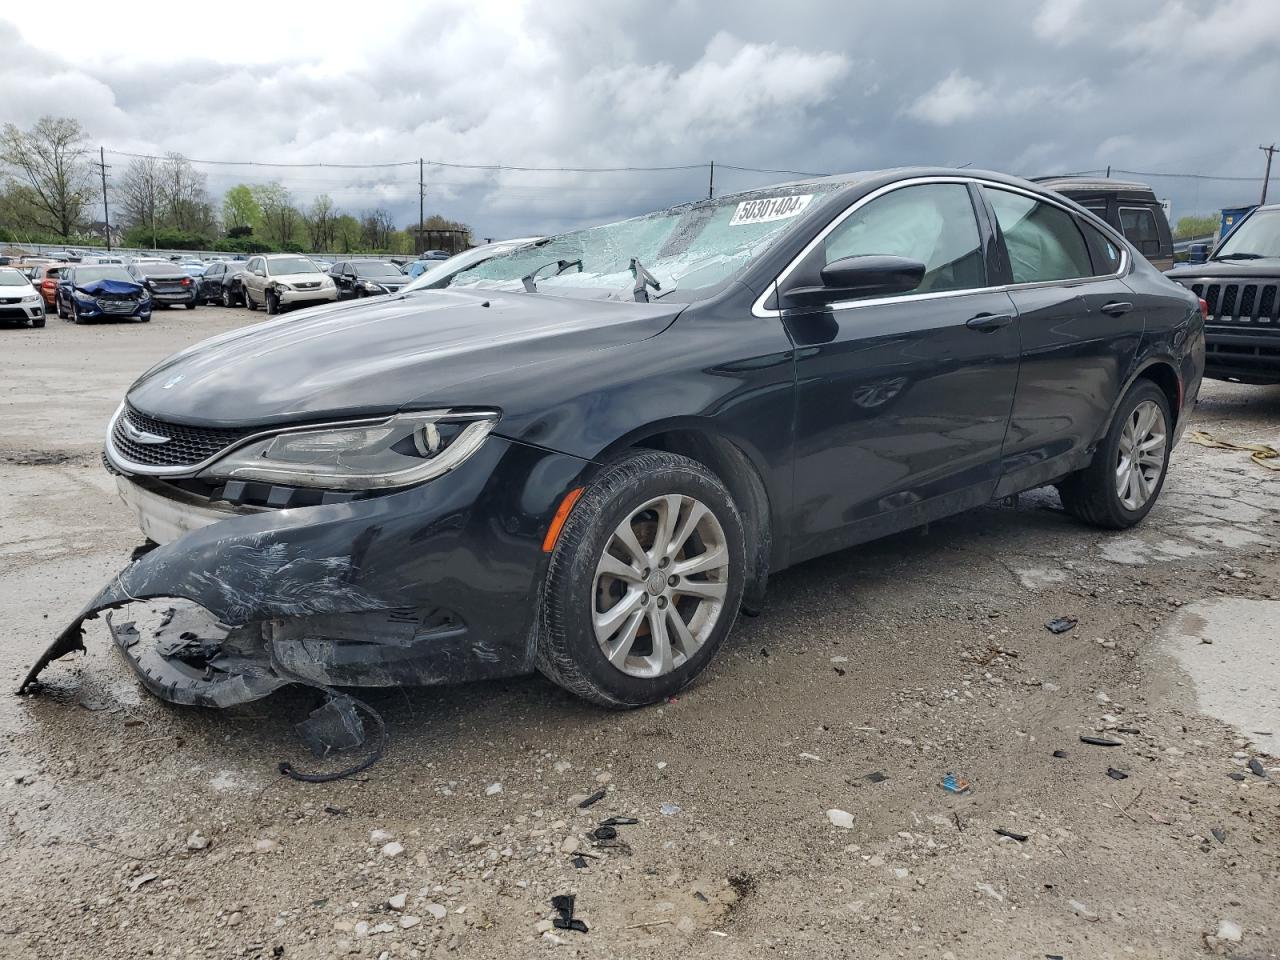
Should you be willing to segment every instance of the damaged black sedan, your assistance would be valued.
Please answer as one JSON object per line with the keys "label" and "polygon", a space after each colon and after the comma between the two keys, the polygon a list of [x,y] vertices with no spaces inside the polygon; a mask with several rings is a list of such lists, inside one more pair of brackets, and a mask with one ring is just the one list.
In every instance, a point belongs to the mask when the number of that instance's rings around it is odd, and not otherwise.
{"label": "damaged black sedan", "polygon": [[320,307],[217,337],[166,359],[135,382],[109,425],[105,461],[153,548],[128,565],[91,600],[30,673],[82,645],[82,621],[105,610],[157,598],[169,612],[154,630],[113,625],[115,640],[147,687],[167,700],[216,706],[247,701],[291,682],[328,688],[442,683],[539,671],[583,697],[616,708],[657,702],[690,682],[717,652],[740,609],[759,609],[770,574],[796,563],[1042,485],[1056,484],[1066,510],[1089,523],[1119,529],[1141,521],[1159,497],[1171,451],[1198,393],[1205,353],[1199,300],[1158,273],[1117,232],[1072,203],[1020,179],[972,171],[912,169],[811,180],[701,202],[527,244],[461,273],[450,286]]}

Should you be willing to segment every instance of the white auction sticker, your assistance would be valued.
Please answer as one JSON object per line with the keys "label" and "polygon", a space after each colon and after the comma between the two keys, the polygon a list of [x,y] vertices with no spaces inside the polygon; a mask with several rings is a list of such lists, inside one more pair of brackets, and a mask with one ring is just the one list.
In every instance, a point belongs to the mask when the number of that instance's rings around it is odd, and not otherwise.
{"label": "white auction sticker", "polygon": [[804,211],[813,199],[813,195],[791,195],[744,201],[739,203],[729,225],[736,226],[774,221],[793,217]]}

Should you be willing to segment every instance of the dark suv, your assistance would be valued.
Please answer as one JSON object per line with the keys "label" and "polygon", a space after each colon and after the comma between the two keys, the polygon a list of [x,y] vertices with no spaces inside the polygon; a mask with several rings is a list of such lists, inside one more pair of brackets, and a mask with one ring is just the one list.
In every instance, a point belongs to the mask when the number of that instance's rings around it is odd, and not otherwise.
{"label": "dark suv", "polygon": [[1165,210],[1148,184],[1104,178],[1068,177],[1047,177],[1036,179],[1037,183],[1074,201],[1119,231],[1158,269],[1166,270],[1173,266],[1174,256],[1172,235]]}
{"label": "dark suv", "polygon": [[1201,297],[1207,304],[1206,339],[1206,377],[1253,384],[1280,384],[1280,204],[1257,208],[1238,222],[1204,263],[1179,266],[1166,274]]}

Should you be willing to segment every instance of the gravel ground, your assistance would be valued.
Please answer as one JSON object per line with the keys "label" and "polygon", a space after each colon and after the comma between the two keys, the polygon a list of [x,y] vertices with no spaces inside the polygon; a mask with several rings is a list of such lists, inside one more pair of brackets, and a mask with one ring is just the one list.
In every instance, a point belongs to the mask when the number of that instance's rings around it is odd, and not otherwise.
{"label": "gravel ground", "polygon": [[[96,621],[88,625],[88,654],[51,665],[42,697],[0,697],[0,955],[18,957],[614,957],[1170,958],[1215,953],[1262,959],[1280,953],[1280,760],[1280,586],[1273,535],[1280,517],[1280,477],[1241,454],[1181,444],[1162,499],[1140,530],[1108,535],[1072,523],[1050,490],[800,566],[775,577],[764,615],[742,621],[703,679],[673,703],[627,713],[601,712],[535,677],[454,688],[382,692],[372,698],[392,730],[387,757],[360,779],[313,787],[278,777],[278,760],[307,760],[291,728],[312,702],[291,692],[231,713],[169,707],[139,689]],[[0,667],[10,692],[32,660],[140,540],[97,459],[104,423],[133,377],[172,350],[262,316],[205,308],[157,313],[153,323],[0,330],[7,370],[0,384]],[[1277,442],[1280,390],[1208,383],[1193,426],[1230,440]],[[552,896],[571,893],[589,932],[548,930]],[[611,842],[591,835],[607,816],[635,817]],[[961,796],[939,786],[949,771],[972,786]],[[1079,626],[1055,636],[1043,624],[1069,614]],[[1081,734],[1122,741],[1112,748],[1083,744]],[[584,811],[577,801],[601,789],[604,797]]]}

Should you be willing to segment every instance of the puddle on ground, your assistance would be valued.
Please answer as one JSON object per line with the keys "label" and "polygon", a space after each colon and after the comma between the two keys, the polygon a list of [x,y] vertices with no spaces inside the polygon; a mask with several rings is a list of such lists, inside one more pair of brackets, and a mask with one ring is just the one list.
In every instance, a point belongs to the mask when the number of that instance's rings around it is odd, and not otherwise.
{"label": "puddle on ground", "polygon": [[1234,726],[1245,736],[1272,755],[1280,754],[1280,601],[1226,597],[1198,602],[1184,607],[1168,631],[1167,644],[1194,682],[1200,710]]}

